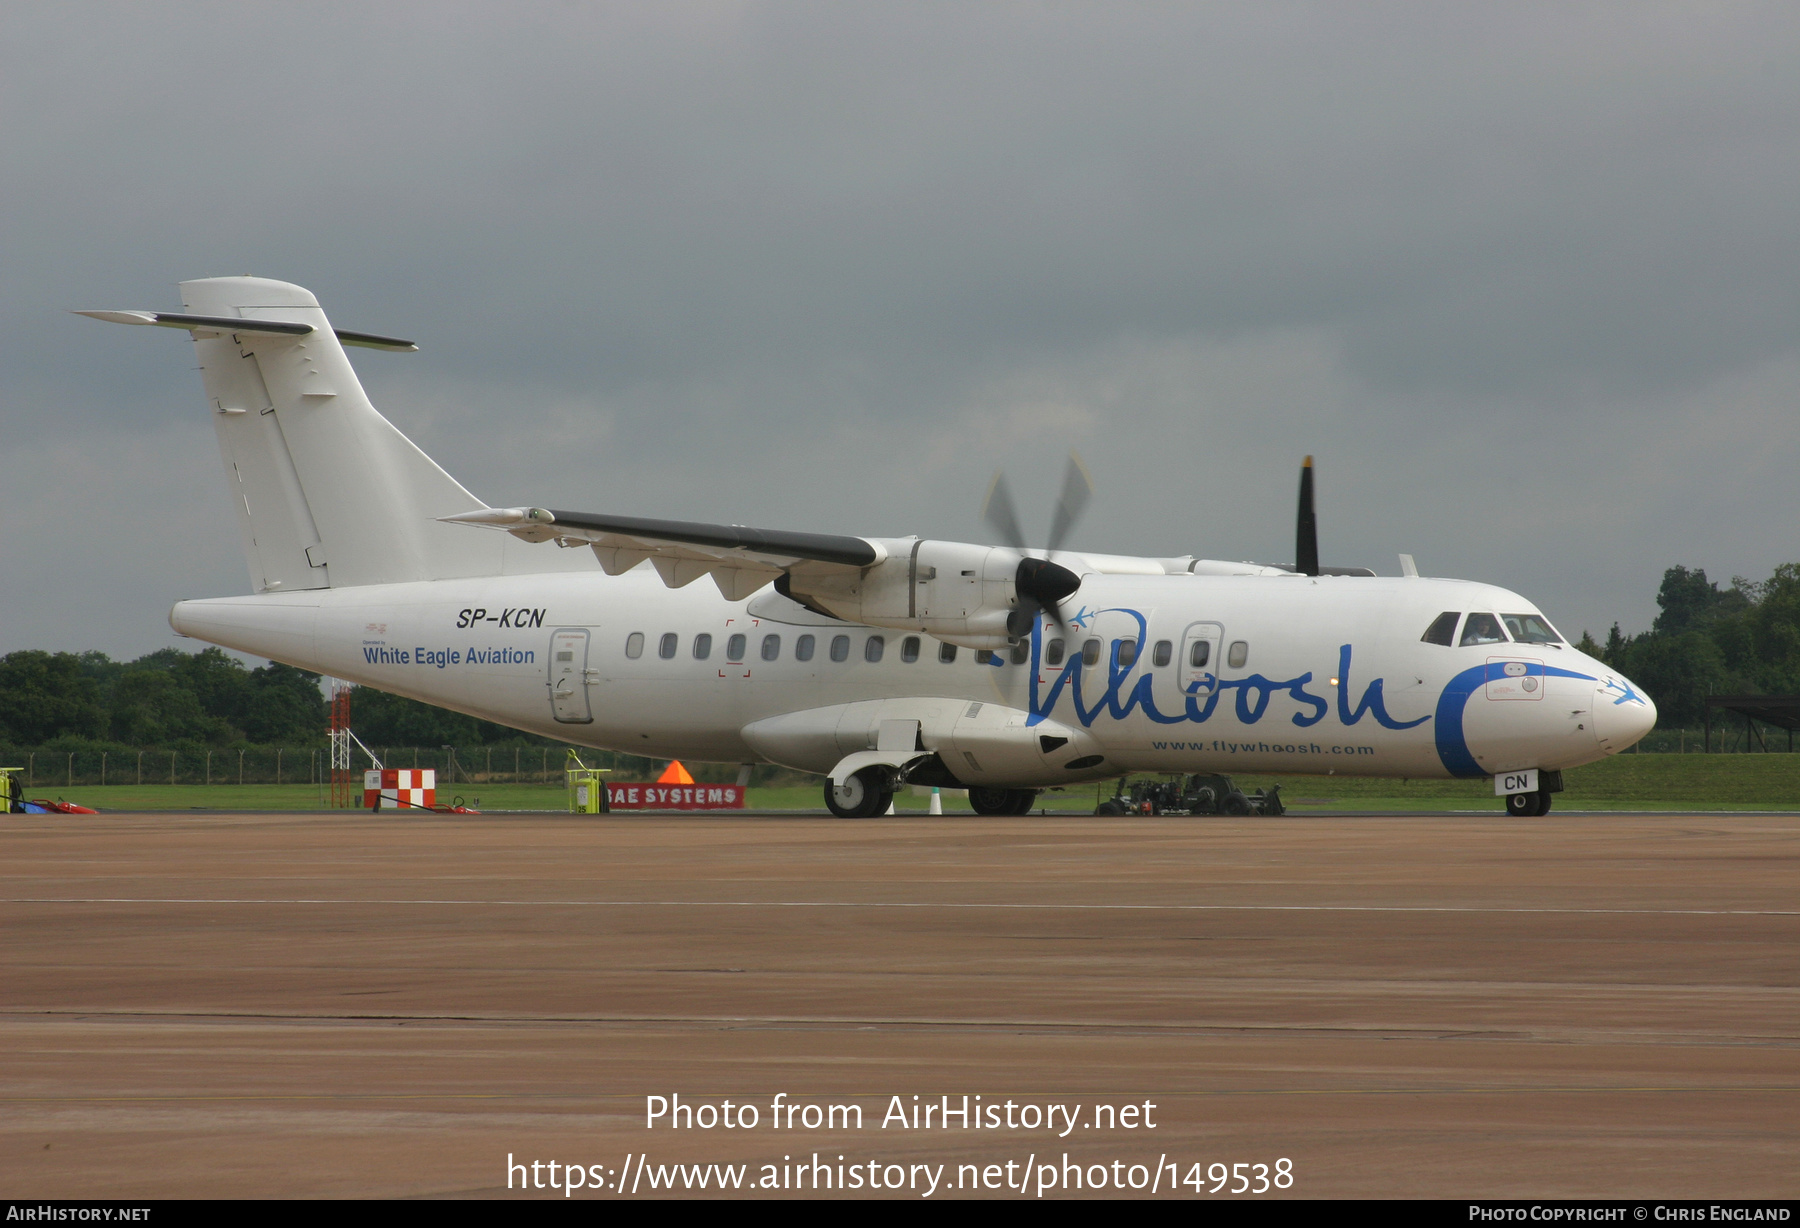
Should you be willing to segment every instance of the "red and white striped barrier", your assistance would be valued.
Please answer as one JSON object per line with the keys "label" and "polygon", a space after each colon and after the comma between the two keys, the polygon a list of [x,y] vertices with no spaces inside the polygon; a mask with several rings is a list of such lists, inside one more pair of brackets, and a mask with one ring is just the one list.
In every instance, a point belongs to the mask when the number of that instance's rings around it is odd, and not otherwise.
{"label": "red and white striped barrier", "polygon": [[364,772],[364,790],[363,807],[371,809],[431,809],[435,804],[435,769],[372,769]]}

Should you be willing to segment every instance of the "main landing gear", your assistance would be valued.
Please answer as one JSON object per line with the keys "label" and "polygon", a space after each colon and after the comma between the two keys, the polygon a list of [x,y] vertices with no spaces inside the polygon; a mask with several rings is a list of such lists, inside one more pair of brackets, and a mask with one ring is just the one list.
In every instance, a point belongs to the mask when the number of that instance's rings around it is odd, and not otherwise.
{"label": "main landing gear", "polygon": [[1515,817],[1527,817],[1542,816],[1548,814],[1551,808],[1552,795],[1547,789],[1534,792],[1509,794],[1506,801],[1508,814]]}
{"label": "main landing gear", "polygon": [[889,770],[880,766],[869,766],[849,777],[840,787],[827,778],[823,787],[826,804],[831,813],[840,818],[866,818],[884,814],[892,803],[894,791],[894,778]]}
{"label": "main landing gear", "polygon": [[[831,813],[839,818],[867,818],[885,814],[892,802],[896,787],[892,771],[878,764],[854,773],[840,787],[827,780],[824,786],[825,802]],[[1039,790],[974,787],[969,790],[970,805],[977,814],[991,816],[1029,814],[1039,795]]]}
{"label": "main landing gear", "polygon": [[976,814],[989,816],[1029,814],[1038,796],[1038,790],[1022,789],[1012,790],[989,787],[970,787],[969,792],[970,805]]}

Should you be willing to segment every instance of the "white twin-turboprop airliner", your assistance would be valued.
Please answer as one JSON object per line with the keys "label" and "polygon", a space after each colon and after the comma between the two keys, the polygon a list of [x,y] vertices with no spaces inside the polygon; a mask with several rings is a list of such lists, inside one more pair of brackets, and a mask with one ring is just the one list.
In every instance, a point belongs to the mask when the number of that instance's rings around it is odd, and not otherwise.
{"label": "white twin-turboprop airliner", "polygon": [[311,292],[289,283],[238,276],[183,282],[183,312],[91,311],[95,319],[186,329],[194,340],[255,594],[178,602],[169,618],[176,632],[576,744],[658,757],[780,765],[828,775],[826,805],[841,817],[880,815],[901,783],[967,788],[978,813],[1026,813],[1041,789],[1129,773],[1288,772],[1393,777],[1491,777],[1513,814],[1546,814],[1564,770],[1629,748],[1655,724],[1655,707],[1628,679],[1568,644],[1529,600],[1488,584],[1416,576],[1384,577],[1318,566],[1310,468],[1303,470],[1295,567],[1058,550],[1088,485],[1072,466],[1048,549],[1026,549],[1003,484],[990,491],[989,517],[1009,545],[793,532],[536,508],[491,508],[469,493],[372,407],[343,347],[413,350],[411,342],[332,328]]}

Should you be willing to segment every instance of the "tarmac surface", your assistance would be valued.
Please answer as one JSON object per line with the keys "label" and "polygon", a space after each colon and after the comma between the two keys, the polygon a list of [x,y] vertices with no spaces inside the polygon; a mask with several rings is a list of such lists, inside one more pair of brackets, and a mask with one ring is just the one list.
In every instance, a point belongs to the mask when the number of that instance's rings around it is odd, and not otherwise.
{"label": "tarmac surface", "polygon": [[[1241,1163],[1249,1186],[1291,1170],[1287,1196],[1792,1198],[1800,1188],[1800,827],[1796,816],[1680,815],[1291,817],[1277,819],[913,818],[201,814],[0,817],[0,1185],[18,1198],[501,1195],[577,1164],[588,1196],[670,1196],[671,1164],[748,1164],[738,1196],[809,1193],[814,1154],[831,1181],[901,1183],[888,1197],[943,1197],[1091,1196],[1093,1177],[1192,1198]],[[686,1106],[755,1106],[756,1126],[646,1127],[647,1097],[676,1097]],[[1014,1113],[1014,1128],[911,1127],[913,1105],[961,1104]],[[806,1106],[860,1106],[863,1121],[807,1128]],[[1066,1105],[1053,1130],[1027,1117]],[[776,1129],[775,1099],[799,1114]]]}

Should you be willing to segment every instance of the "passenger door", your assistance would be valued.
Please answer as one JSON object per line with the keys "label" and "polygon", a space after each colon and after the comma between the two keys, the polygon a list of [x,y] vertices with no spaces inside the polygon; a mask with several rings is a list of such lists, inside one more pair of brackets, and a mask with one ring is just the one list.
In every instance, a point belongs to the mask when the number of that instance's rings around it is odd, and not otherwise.
{"label": "passenger door", "polygon": [[590,632],[586,629],[558,629],[553,633],[550,652],[549,683],[554,719],[562,723],[591,723],[592,719],[587,690]]}

